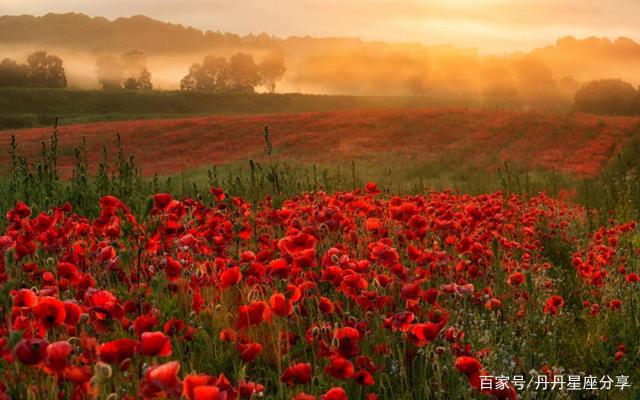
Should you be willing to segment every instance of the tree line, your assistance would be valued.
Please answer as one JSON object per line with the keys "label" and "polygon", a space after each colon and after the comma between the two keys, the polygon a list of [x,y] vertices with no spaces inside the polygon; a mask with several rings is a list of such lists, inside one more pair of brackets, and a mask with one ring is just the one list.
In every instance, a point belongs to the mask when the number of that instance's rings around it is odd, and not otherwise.
{"label": "tree line", "polygon": [[205,91],[251,93],[259,86],[263,86],[271,93],[275,92],[276,83],[282,79],[286,71],[284,60],[282,56],[276,53],[271,53],[264,56],[260,63],[256,63],[251,55],[243,53],[236,53],[228,59],[217,56],[206,56],[201,63],[195,63],[190,67],[187,75],[181,80],[180,85],[181,90],[192,91],[198,90]]}
{"label": "tree line", "polygon": [[63,88],[67,87],[67,80],[62,59],[54,55],[49,54],[45,51],[36,51],[28,56],[26,62],[21,64],[12,59],[6,58],[0,62],[0,87],[32,87]]}
{"label": "tree line", "polygon": [[[268,53],[257,64],[251,54],[235,53],[227,59],[220,56],[206,56],[201,63],[193,63],[180,83],[180,89],[187,91],[211,91],[223,93],[235,92],[242,93],[253,93],[259,85],[271,93],[275,92],[276,85],[284,76],[286,69],[284,59],[279,53]],[[0,62],[0,87],[33,87],[64,88],[68,86],[62,59],[45,51],[38,51],[28,56],[26,63],[22,64],[8,58]],[[118,56],[106,53],[99,55],[95,62],[95,72],[97,81],[104,90],[128,89],[133,90],[153,90],[152,76],[146,64],[146,56],[141,51],[133,50]]]}

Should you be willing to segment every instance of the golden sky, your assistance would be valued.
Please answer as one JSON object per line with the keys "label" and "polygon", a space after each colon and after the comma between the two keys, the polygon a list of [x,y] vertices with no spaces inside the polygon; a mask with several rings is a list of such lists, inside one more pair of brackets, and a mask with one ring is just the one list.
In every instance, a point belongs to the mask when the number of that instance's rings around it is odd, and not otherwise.
{"label": "golden sky", "polygon": [[640,0],[439,0],[188,0],[0,0],[0,14],[29,14],[42,15],[48,12],[67,12],[72,11],[111,18],[141,14],[166,21],[189,25],[205,30],[236,32],[242,34],[264,32],[283,37],[295,35],[358,37],[369,40],[404,41],[431,44],[451,44],[461,47],[476,47],[483,53],[499,53],[507,51],[522,50],[553,44],[558,37],[570,35],[580,38],[591,36],[615,38],[625,36],[640,41]]}

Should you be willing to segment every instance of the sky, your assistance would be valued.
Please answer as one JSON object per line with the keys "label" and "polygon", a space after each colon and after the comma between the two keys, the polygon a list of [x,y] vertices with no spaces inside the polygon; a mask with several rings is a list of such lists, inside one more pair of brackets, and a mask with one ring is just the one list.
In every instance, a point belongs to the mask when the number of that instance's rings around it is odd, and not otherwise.
{"label": "sky", "polygon": [[615,38],[623,35],[640,42],[640,0],[439,0],[183,0],[0,0],[0,15],[43,14],[50,12],[79,12],[94,16],[103,16],[110,19],[140,14],[161,20],[195,27],[199,29],[243,34],[264,32],[281,37],[309,35],[323,37],[358,37],[368,40],[378,40],[394,42],[417,42],[431,45],[450,44],[459,47],[475,47],[483,54],[508,52],[518,50],[527,51],[533,48],[554,44],[557,38],[570,35],[579,38],[593,36]]}

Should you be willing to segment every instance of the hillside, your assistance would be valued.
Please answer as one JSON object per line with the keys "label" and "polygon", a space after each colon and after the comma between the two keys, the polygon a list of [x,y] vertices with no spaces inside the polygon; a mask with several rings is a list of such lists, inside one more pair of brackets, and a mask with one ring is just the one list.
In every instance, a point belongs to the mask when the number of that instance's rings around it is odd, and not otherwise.
{"label": "hillside", "polygon": [[[277,159],[297,164],[347,165],[353,160],[364,166],[387,165],[409,168],[427,165],[441,165],[450,170],[465,168],[493,170],[507,161],[514,165],[535,169],[540,168],[578,176],[593,176],[634,136],[640,134],[640,119],[571,115],[545,114],[534,112],[474,111],[459,109],[438,110],[434,109],[397,110],[366,110],[244,116],[223,116],[93,123],[81,125],[62,126],[59,130],[59,151],[63,168],[68,173],[73,162],[71,148],[79,145],[86,136],[91,164],[100,161],[103,143],[113,143],[116,133],[120,134],[126,152],[137,156],[145,174],[171,174],[213,164],[218,165],[263,158],[262,128],[268,124]],[[51,128],[0,132],[0,147],[9,149],[11,134],[16,135],[21,153],[34,156],[41,150],[41,142],[50,135]],[[9,165],[9,153],[1,152],[0,165]]]}
{"label": "hillside", "polygon": [[277,40],[266,35],[244,37],[230,33],[204,32],[197,29],[176,24],[166,23],[143,16],[136,16],[111,20],[100,17],[91,17],[78,13],[56,14],[50,13],[43,16],[22,15],[18,16],[0,16],[0,36],[4,45],[22,45],[32,43],[38,43],[56,48],[66,48],[78,51],[93,51],[98,50],[122,52],[132,47],[151,54],[164,53],[182,53],[202,51],[215,46],[228,45],[245,45],[252,46],[277,45]]}

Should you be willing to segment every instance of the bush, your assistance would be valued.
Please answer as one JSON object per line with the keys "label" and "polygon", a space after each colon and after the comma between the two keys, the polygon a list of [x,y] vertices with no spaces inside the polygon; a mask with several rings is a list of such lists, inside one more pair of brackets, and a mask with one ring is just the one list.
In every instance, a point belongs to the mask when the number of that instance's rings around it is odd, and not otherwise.
{"label": "bush", "polygon": [[636,115],[640,114],[640,92],[633,87],[630,83],[617,79],[606,79],[604,80],[592,81],[584,85],[576,92],[574,100],[574,111],[598,114],[621,115]]}

